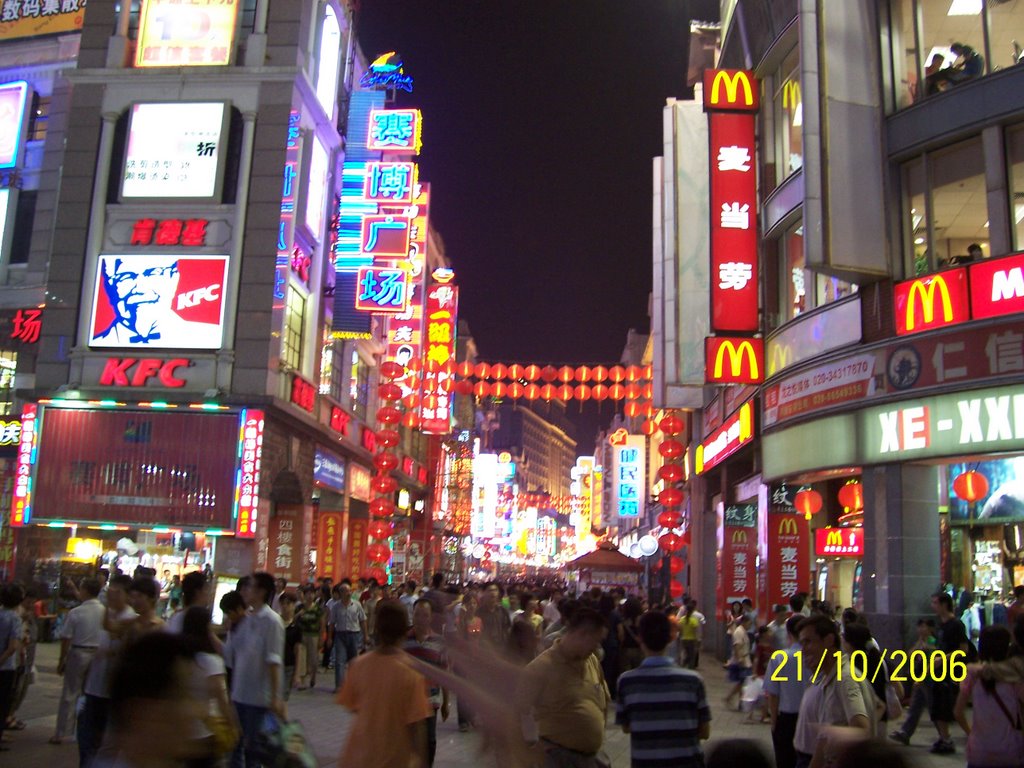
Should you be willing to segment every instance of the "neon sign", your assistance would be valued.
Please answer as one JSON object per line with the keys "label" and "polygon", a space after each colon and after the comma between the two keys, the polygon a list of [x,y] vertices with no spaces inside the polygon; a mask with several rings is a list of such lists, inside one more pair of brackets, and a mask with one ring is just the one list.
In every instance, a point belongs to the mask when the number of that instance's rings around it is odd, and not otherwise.
{"label": "neon sign", "polygon": [[752,440],[754,433],[752,401],[746,401],[738,411],[696,448],[695,467],[696,474],[702,474],[717,465]]}
{"label": "neon sign", "polygon": [[31,521],[32,481],[32,470],[37,457],[38,413],[38,404],[25,404],[21,417],[21,429],[14,483],[11,517],[11,525],[15,527],[25,526]]}
{"label": "neon sign", "polygon": [[360,80],[360,87],[365,89],[384,90],[404,90],[410,93],[413,91],[413,77],[404,73],[404,63],[400,55],[392,50],[379,56],[370,64],[368,70]]}
{"label": "neon sign", "polygon": [[826,528],[815,529],[815,552],[818,557],[829,556],[862,557],[864,553],[863,529],[859,527],[847,528]]}
{"label": "neon sign", "polygon": [[161,387],[180,388],[187,384],[186,380],[177,376],[177,369],[182,368],[189,368],[193,362],[186,358],[177,358],[165,360],[157,358],[108,358],[99,379],[99,386],[132,387],[146,387],[154,377]]}
{"label": "neon sign", "polygon": [[364,254],[371,254],[376,257],[407,257],[410,245],[411,223],[408,217],[396,215],[373,215],[363,217],[361,228],[361,249]]}
{"label": "neon sign", "polygon": [[409,272],[403,268],[373,267],[359,268],[357,275],[356,310],[389,313],[402,313],[407,311],[409,303]]}
{"label": "neon sign", "polygon": [[368,150],[383,152],[397,152],[418,154],[421,148],[422,120],[420,111],[413,109],[401,110],[371,110],[367,146]]}
{"label": "neon sign", "polygon": [[646,441],[644,435],[626,435],[622,440],[613,444],[613,490],[612,497],[618,517],[638,517],[645,506],[645,494],[643,490],[645,482],[644,465],[645,467]]}
{"label": "neon sign", "polygon": [[426,338],[424,346],[423,393],[421,412],[421,429],[426,434],[448,434],[451,430],[452,402],[451,388],[453,383],[452,374],[446,371],[447,364],[454,361],[456,340],[458,287],[453,285],[434,285],[427,291],[425,308],[426,324]]}
{"label": "neon sign", "polygon": [[25,110],[27,101],[28,85],[24,80],[0,85],[0,169],[13,168],[17,166],[20,154],[22,131],[24,124]]}
{"label": "neon sign", "polygon": [[936,274],[898,283],[894,287],[894,302],[896,331],[899,336],[962,323],[969,319],[969,300],[967,286],[967,268],[958,268]]}
{"label": "neon sign", "polygon": [[706,349],[706,358],[705,379],[707,383],[734,383],[755,384],[763,381],[763,367],[764,349],[763,340],[759,338],[708,337],[705,341]]}
{"label": "neon sign", "polygon": [[209,219],[172,219],[158,220],[151,218],[137,219],[133,224],[130,245],[184,246],[193,247],[205,246]]}
{"label": "neon sign", "polygon": [[235,497],[235,532],[239,537],[254,538],[257,530],[260,475],[265,414],[262,410],[245,409],[241,412],[238,448],[239,465],[236,472]]}
{"label": "neon sign", "polygon": [[366,167],[364,195],[367,200],[388,205],[408,204],[412,203],[417,182],[418,166],[410,162],[370,162]]}

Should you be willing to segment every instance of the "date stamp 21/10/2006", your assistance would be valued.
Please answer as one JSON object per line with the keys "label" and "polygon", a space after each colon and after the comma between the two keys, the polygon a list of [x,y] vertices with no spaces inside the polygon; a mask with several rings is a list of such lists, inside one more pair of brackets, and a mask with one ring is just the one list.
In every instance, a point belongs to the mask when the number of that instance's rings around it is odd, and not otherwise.
{"label": "date stamp 21/10/2006", "polygon": [[[941,682],[948,680],[962,682],[967,676],[966,652],[958,650],[948,654],[941,651],[927,652],[921,649],[910,652],[896,650],[890,653],[883,649],[873,671],[869,667],[867,655],[863,650],[854,651],[848,658],[847,674],[857,683],[869,679],[873,684],[884,667],[891,682],[922,682],[926,680]],[[772,653],[772,660],[781,655],[782,659],[771,675],[771,680],[776,682],[803,681],[805,677],[803,652],[779,650]],[[837,680],[841,680],[843,673],[843,652],[833,651],[835,662],[834,668]],[[813,684],[818,681],[827,653],[823,653],[809,679]],[[887,654],[891,664],[886,664]]]}

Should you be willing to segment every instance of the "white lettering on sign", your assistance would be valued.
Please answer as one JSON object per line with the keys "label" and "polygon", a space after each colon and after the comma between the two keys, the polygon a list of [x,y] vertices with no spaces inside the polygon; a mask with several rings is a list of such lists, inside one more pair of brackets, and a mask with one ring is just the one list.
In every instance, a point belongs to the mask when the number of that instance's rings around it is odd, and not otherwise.
{"label": "white lettering on sign", "polygon": [[704,461],[705,465],[711,463],[722,451],[726,449],[734,442],[740,439],[740,422],[737,418],[729,427],[728,429],[722,432],[711,442],[706,445],[704,449]]}
{"label": "white lettering on sign", "polygon": [[1016,298],[1024,298],[1024,271],[1020,266],[1009,270],[996,271],[993,276],[991,300],[994,302]]}
{"label": "white lettering on sign", "polygon": [[1024,394],[1015,394],[956,400],[957,418],[938,418],[932,426],[930,409],[926,406],[918,406],[878,413],[881,430],[879,450],[881,454],[920,450],[932,447],[932,430],[939,433],[952,432],[957,435],[957,443],[962,447],[1003,441],[1024,440]]}
{"label": "white lettering on sign", "polygon": [[178,296],[176,307],[177,310],[196,306],[202,301],[217,301],[220,297],[218,292],[221,286],[218,283],[208,286],[183,293]]}
{"label": "white lettering on sign", "polygon": [[929,410],[924,406],[913,407],[879,414],[880,423],[882,430],[880,453],[887,453],[926,448],[930,442]]}

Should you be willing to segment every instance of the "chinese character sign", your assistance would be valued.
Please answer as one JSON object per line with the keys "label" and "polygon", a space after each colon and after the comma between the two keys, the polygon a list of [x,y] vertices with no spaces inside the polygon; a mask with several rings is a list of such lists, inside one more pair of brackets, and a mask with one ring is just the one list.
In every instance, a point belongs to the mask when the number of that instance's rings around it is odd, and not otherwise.
{"label": "chinese character sign", "polygon": [[749,72],[727,72],[718,70],[706,74],[712,85],[712,90],[705,93],[705,108],[709,113],[711,196],[711,287],[712,327],[714,331],[752,332],[759,329],[758,304],[757,216],[755,138],[755,114],[759,89],[759,82]]}
{"label": "chinese character sign", "polygon": [[[28,92],[28,85],[24,80],[0,85],[0,169],[14,168],[19,161],[22,136]],[[6,12],[7,3],[3,7]]]}
{"label": "chinese character sign", "polygon": [[723,539],[719,554],[721,561],[720,591],[724,598],[723,610],[728,610],[728,606],[735,601],[742,601],[745,597],[756,601],[757,571],[757,529],[722,525]]}
{"label": "chinese character sign", "polygon": [[802,514],[785,514],[769,513],[768,518],[768,592],[767,599],[770,604],[787,604],[790,598],[797,592],[807,591],[810,576],[809,523]]}
{"label": "chinese character sign", "polygon": [[86,0],[7,0],[0,11],[0,41],[78,31],[82,29],[86,7]]}
{"label": "chinese character sign", "polygon": [[368,521],[364,519],[350,519],[348,529],[348,549],[346,561],[345,575],[349,576],[354,581],[362,575],[366,564],[366,549],[368,542],[368,535],[367,531]]}
{"label": "chinese character sign", "polygon": [[303,583],[306,558],[304,535],[305,531],[303,507],[291,505],[278,505],[270,525],[270,532],[268,537],[267,570],[277,578],[282,578],[291,583]]}
{"label": "chinese character sign", "polygon": [[406,258],[409,253],[411,238],[411,221],[407,216],[387,214],[383,215],[372,215],[363,217],[361,225],[361,250],[364,254],[386,258]]}
{"label": "chinese character sign", "polygon": [[638,517],[644,512],[646,499],[645,484],[646,438],[642,435],[627,435],[610,446],[612,458],[612,493],[611,498],[612,512],[619,517],[632,518]]}
{"label": "chinese character sign", "polygon": [[[135,67],[221,66],[230,64],[239,4],[238,0],[201,0],[183,3],[176,0],[143,0],[140,18],[135,60]],[[44,7],[48,0],[42,0]]]}
{"label": "chinese character sign", "polygon": [[13,318],[10,339],[25,344],[33,344],[39,341],[43,310],[39,308],[18,309]]}
{"label": "chinese character sign", "polygon": [[423,347],[423,395],[421,407],[421,430],[427,434],[448,434],[451,429],[453,375],[448,364],[454,363],[457,321],[458,287],[450,284],[435,284],[427,290],[425,306],[425,321],[426,329]]}
{"label": "chinese character sign", "polygon": [[422,119],[420,111],[413,109],[395,109],[391,110],[371,110],[367,144],[367,148],[372,151],[397,152],[408,154],[418,154],[421,148]]}
{"label": "chinese character sign", "polygon": [[239,463],[236,473],[235,502],[235,534],[241,537],[255,538],[258,522],[259,493],[263,435],[265,415],[263,411],[248,409],[241,411],[238,453]]}
{"label": "chinese character sign", "polygon": [[366,200],[386,205],[412,204],[417,180],[418,165],[410,162],[369,162],[366,167],[364,194]]}
{"label": "chinese character sign", "polygon": [[409,300],[409,273],[405,268],[365,267],[358,270],[356,298],[356,309],[362,311],[389,313],[403,313],[407,311]]}
{"label": "chinese character sign", "polygon": [[342,577],[341,560],[341,539],[343,516],[341,512],[321,512],[319,518],[317,556],[317,576],[331,578],[335,583]]}
{"label": "chinese character sign", "polygon": [[27,525],[31,520],[32,500],[33,468],[36,460],[39,419],[38,405],[30,403],[24,406],[21,417],[21,427],[15,471],[11,516],[11,525],[17,527]]}
{"label": "chinese character sign", "polygon": [[0,446],[15,446],[20,444],[21,432],[21,422],[19,418],[18,420],[0,420]]}

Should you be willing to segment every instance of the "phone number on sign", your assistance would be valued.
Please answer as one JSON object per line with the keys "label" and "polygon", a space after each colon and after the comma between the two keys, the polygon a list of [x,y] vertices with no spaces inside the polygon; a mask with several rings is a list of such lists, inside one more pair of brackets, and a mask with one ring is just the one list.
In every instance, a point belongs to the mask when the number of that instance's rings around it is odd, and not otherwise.
{"label": "phone number on sign", "polygon": [[[916,650],[909,653],[897,649],[888,655],[894,666],[887,678],[892,682],[922,682],[926,680],[941,682],[948,680],[962,682],[967,676],[966,652],[960,650],[947,654],[937,651]],[[883,649],[873,671],[869,669],[869,662],[865,651],[858,650],[849,655],[848,674],[856,683],[868,680],[873,684],[884,667],[888,672],[885,662],[888,652]],[[782,660],[771,676],[771,680],[777,682],[787,682],[791,679],[800,682],[804,680],[803,651],[790,652],[779,650],[772,653],[772,660],[781,654]],[[843,675],[843,654],[838,650],[832,654],[835,659],[834,667],[837,680],[841,680]],[[810,678],[811,683],[817,682],[824,662],[828,654],[823,654]],[[791,659],[795,662],[795,676],[789,677],[786,670]]]}

